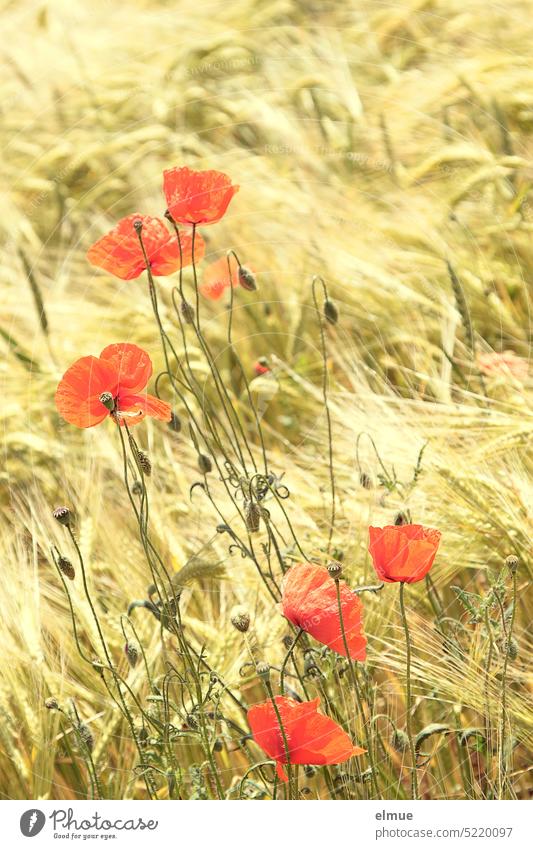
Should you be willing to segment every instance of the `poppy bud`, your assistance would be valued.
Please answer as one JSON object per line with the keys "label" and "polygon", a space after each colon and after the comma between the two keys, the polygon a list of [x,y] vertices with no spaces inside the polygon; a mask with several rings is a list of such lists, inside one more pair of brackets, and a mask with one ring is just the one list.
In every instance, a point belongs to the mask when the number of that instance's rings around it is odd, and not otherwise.
{"label": "poppy bud", "polygon": [[372,488],[372,481],[370,477],[367,473],[363,472],[360,474],[360,478],[359,480],[362,487],[368,490]]}
{"label": "poppy bud", "polygon": [[74,580],[75,576],[75,570],[70,560],[64,556],[60,555],[58,559],[58,567],[65,576],[71,580]]}
{"label": "poppy bud", "polygon": [[208,456],[203,454],[198,454],[198,465],[199,469],[202,474],[208,474],[212,469],[212,464],[211,460]]}
{"label": "poppy bud", "polygon": [[56,508],[53,512],[53,517],[61,524],[66,527],[70,527],[71,518],[71,514],[69,508],[65,506]]}
{"label": "poppy bud", "polygon": [[312,778],[316,774],[317,770],[315,766],[311,765],[304,765],[304,773],[307,778]]}
{"label": "poppy bud", "polygon": [[96,656],[92,658],[92,665],[95,670],[99,673],[102,678],[104,674],[103,671],[103,665],[101,660]]}
{"label": "poppy bud", "polygon": [[180,309],[182,316],[184,320],[187,324],[193,324],[195,317],[195,311],[193,306],[186,301],[182,300],[180,305]]}
{"label": "poppy bud", "polygon": [[394,525],[396,526],[400,526],[404,525],[409,524],[409,521],[407,515],[402,511],[398,511],[394,519]]}
{"label": "poppy bud", "polygon": [[170,429],[177,433],[181,431],[182,425],[180,418],[178,417],[176,413],[172,412],[170,421],[167,423]]}
{"label": "poppy bud", "polygon": [[259,662],[256,666],[256,670],[257,674],[260,678],[266,682],[270,682],[270,665],[265,662]]}
{"label": "poppy bud", "polygon": [[133,221],[133,226],[137,233],[141,232],[143,227],[143,223],[141,219],[137,219]]}
{"label": "poppy bud", "polygon": [[505,559],[505,564],[511,573],[512,574],[516,574],[518,568],[519,562],[518,558],[514,555],[510,555]]}
{"label": "poppy bud", "polygon": [[249,613],[245,610],[241,608],[236,608],[231,616],[231,623],[239,632],[244,633],[248,631],[250,624],[250,617]]}
{"label": "poppy bud", "polygon": [[131,490],[133,495],[141,495],[143,491],[143,487],[140,481],[136,480],[133,484]]}
{"label": "poppy bud", "polygon": [[198,729],[199,725],[199,723],[197,717],[193,714],[188,714],[186,718],[186,723],[189,728],[194,731]]}
{"label": "poppy bud", "polygon": [[56,697],[51,697],[46,699],[44,703],[46,708],[49,710],[58,710],[59,708],[59,703]]}
{"label": "poppy bud", "polygon": [[238,272],[238,278],[240,286],[247,291],[256,291],[258,287],[257,286],[257,282],[255,276],[249,269],[244,266],[240,265]]}
{"label": "poppy bud", "polygon": [[342,567],[340,563],[336,561],[333,561],[328,564],[327,570],[331,578],[335,580],[339,579],[342,573]]}
{"label": "poppy bud", "polygon": [[113,397],[110,392],[103,392],[99,397],[100,402],[112,413],[115,408],[115,402]]}
{"label": "poppy bud", "polygon": [[139,731],[138,737],[141,744],[145,744],[147,741],[149,737],[149,733],[146,727],[144,725]]}
{"label": "poppy bud", "polygon": [[223,750],[223,742],[220,738],[216,738],[213,744],[213,752],[219,752]]}
{"label": "poppy bud", "polygon": [[395,729],[391,736],[390,741],[391,746],[398,752],[403,752],[407,750],[409,746],[409,739],[407,735],[403,730],[399,729]]}
{"label": "poppy bud", "polygon": [[133,669],[136,666],[139,658],[139,649],[136,643],[132,641],[129,641],[125,644],[124,651],[129,664]]}
{"label": "poppy bud", "polygon": [[282,640],[283,644],[287,651],[291,649],[294,642],[293,636],[289,635],[285,635]]}
{"label": "poppy bud", "polygon": [[338,321],[339,316],[339,312],[337,306],[331,299],[327,298],[324,302],[324,315],[327,321],[332,325],[336,325]]}
{"label": "poppy bud", "polygon": [[251,533],[257,533],[260,527],[261,511],[259,505],[255,502],[251,501],[246,505],[245,520],[247,530]]}
{"label": "poppy bud", "polygon": [[506,650],[508,656],[510,660],[515,660],[518,656],[518,645],[516,641],[511,637],[510,639],[504,642],[503,650]]}
{"label": "poppy bud", "polygon": [[146,453],[142,451],[138,451],[138,461],[139,465],[145,476],[149,477],[151,475],[152,469],[151,461]]}
{"label": "poppy bud", "polygon": [[94,745],[94,738],[92,733],[88,726],[84,724],[80,724],[78,727],[78,732],[85,745],[90,752],[92,752]]}

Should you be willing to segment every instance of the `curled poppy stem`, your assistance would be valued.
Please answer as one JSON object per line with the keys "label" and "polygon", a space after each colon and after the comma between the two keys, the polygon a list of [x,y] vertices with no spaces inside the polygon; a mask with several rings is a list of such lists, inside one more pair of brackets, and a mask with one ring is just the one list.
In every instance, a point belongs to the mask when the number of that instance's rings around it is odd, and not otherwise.
{"label": "curled poppy stem", "polygon": [[350,654],[343,617],[339,578],[335,578],[337,600],[341,632],[353,686],[356,697],[358,707],[363,724],[369,759],[371,772],[371,780],[376,799],[380,799],[380,794],[374,758],[369,726],[365,714],[362,696],[355,668]]}
{"label": "curled poppy stem", "polygon": [[293,640],[289,649],[282,663],[280,671],[280,689],[281,695],[284,695],[284,680],[286,667],[288,663],[292,656],[294,650],[298,641],[303,634],[305,629],[299,628],[298,632]]}
{"label": "curled poppy stem", "polygon": [[411,680],[411,644],[408,623],[405,610],[404,593],[405,582],[403,580],[400,584],[400,604],[402,620],[405,635],[406,647],[406,730],[409,744],[411,759],[411,795],[413,800],[419,800],[416,753],[412,731],[411,713],[412,707]]}

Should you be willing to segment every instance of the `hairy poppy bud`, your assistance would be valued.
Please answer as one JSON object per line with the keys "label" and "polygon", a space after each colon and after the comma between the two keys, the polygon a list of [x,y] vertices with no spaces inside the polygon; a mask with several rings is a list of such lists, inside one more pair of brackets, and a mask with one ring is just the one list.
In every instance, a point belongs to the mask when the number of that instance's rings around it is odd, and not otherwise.
{"label": "hairy poppy bud", "polygon": [[223,742],[220,738],[216,738],[213,744],[213,752],[219,752],[223,750]]}
{"label": "hairy poppy bud", "polygon": [[83,742],[89,751],[92,752],[94,745],[94,738],[92,733],[88,726],[84,724],[80,724],[78,727],[78,732]]}
{"label": "hairy poppy bud", "polygon": [[342,567],[340,563],[336,561],[332,561],[327,565],[327,570],[329,574],[334,580],[338,580],[342,573]]}
{"label": "hairy poppy bud", "polygon": [[506,651],[508,656],[510,660],[515,660],[518,656],[518,646],[517,641],[511,638],[506,641],[504,641],[503,650]]}
{"label": "hairy poppy bud", "polygon": [[409,524],[409,521],[407,515],[402,511],[398,511],[394,519],[394,525],[396,526],[400,526],[404,525]]}
{"label": "hairy poppy bud", "polygon": [[208,474],[212,469],[212,464],[211,460],[208,456],[203,454],[198,454],[198,465],[199,469],[202,474]]}
{"label": "hairy poppy bud", "polygon": [[245,516],[246,529],[251,533],[258,533],[260,526],[261,510],[256,502],[251,501],[246,505]]}
{"label": "hairy poppy bud", "polygon": [[139,649],[136,643],[132,641],[129,641],[125,644],[124,651],[129,664],[134,669],[139,659]]}
{"label": "hairy poppy bud", "polygon": [[133,221],[133,226],[137,233],[140,233],[143,227],[143,223],[141,219],[137,219]]}
{"label": "hairy poppy bud", "polygon": [[147,741],[149,737],[149,733],[146,727],[144,725],[139,731],[138,735],[140,743],[144,745]]}
{"label": "hairy poppy bud", "polygon": [[241,608],[236,608],[233,612],[231,616],[231,623],[239,632],[244,633],[248,631],[250,624],[250,617],[249,613],[245,610]]}
{"label": "hairy poppy bud", "polygon": [[367,473],[363,472],[360,474],[360,478],[359,480],[362,487],[368,490],[372,488],[372,481],[370,477]]}
{"label": "hairy poppy bud", "polygon": [[337,306],[331,299],[327,298],[324,302],[324,315],[326,319],[330,324],[335,325],[337,324],[339,316],[339,312]]}
{"label": "hairy poppy bud", "polygon": [[240,286],[247,291],[256,291],[258,287],[257,286],[257,282],[255,276],[249,269],[244,266],[240,265],[238,272],[238,278]]}
{"label": "hairy poppy bud", "polygon": [[59,708],[59,703],[56,697],[51,697],[46,699],[44,703],[46,708],[49,710],[58,710]]}
{"label": "hairy poppy bud", "polygon": [[391,736],[390,741],[391,746],[398,752],[403,752],[407,750],[409,746],[409,739],[407,735],[403,730],[399,729],[395,729]]}
{"label": "hairy poppy bud", "polygon": [[265,662],[259,662],[256,666],[256,671],[258,676],[266,682],[270,682],[270,665]]}
{"label": "hairy poppy bud", "polygon": [[193,324],[195,317],[195,311],[193,306],[186,301],[182,299],[180,306],[180,311],[184,320],[188,324]]}
{"label": "hairy poppy bud", "polygon": [[99,397],[100,402],[111,412],[115,409],[115,402],[113,397],[110,392],[103,392]]}
{"label": "hairy poppy bud", "polygon": [[515,574],[517,571],[519,563],[518,557],[514,555],[510,555],[505,559],[505,564],[511,573],[511,574]]}
{"label": "hairy poppy bud", "polygon": [[75,570],[73,565],[69,559],[61,555],[60,555],[58,559],[58,567],[65,576],[71,580],[74,580],[75,576]]}
{"label": "hairy poppy bud", "polygon": [[180,419],[176,413],[172,412],[170,421],[168,423],[168,427],[176,433],[180,432],[182,428],[182,424]]}
{"label": "hairy poppy bud", "polygon": [[71,514],[69,508],[65,506],[56,508],[53,512],[53,516],[58,522],[64,526],[69,527],[71,520]]}
{"label": "hairy poppy bud", "polygon": [[136,480],[133,484],[131,490],[133,495],[141,495],[143,491],[143,487],[140,481]]}
{"label": "hairy poppy bud", "polygon": [[294,638],[290,635],[285,635],[282,640],[283,644],[287,651],[289,651],[292,647],[294,642]]}
{"label": "hairy poppy bud", "polygon": [[151,475],[152,469],[151,461],[146,453],[142,451],[138,451],[138,461],[139,465],[145,476],[149,477]]}

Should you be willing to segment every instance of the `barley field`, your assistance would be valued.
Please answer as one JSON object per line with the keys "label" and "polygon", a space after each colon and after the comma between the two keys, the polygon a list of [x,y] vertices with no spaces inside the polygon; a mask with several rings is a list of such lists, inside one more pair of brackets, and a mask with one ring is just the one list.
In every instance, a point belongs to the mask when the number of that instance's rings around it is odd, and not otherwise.
{"label": "barley field", "polygon": [[[0,94],[2,159],[0,378],[2,391],[0,793],[4,799],[411,799],[527,799],[532,791],[533,712],[531,708],[533,476],[530,350],[533,265],[533,4],[529,2],[244,0],[133,0],[129,3],[4,0]],[[177,275],[156,277],[157,316],[145,274],[125,281],[90,264],[87,249],[128,215],[163,216],[162,171],[183,166],[221,171],[240,187],[221,221],[198,229],[205,242],[205,258],[184,269],[184,288],[197,316],[190,321],[175,305]],[[140,346],[153,360],[161,397],[174,411],[170,425],[149,417],[129,430],[109,420],[81,430],[62,419],[54,401],[57,385],[73,362],[119,341]],[[365,608],[366,660],[353,660],[340,642],[335,652],[279,612],[286,573],[302,561],[329,568],[330,589],[349,586]],[[364,753],[343,761],[302,762],[263,748],[250,730],[248,708],[280,694],[298,703],[320,697],[320,708]],[[369,549],[369,528],[413,524],[440,530],[441,540],[431,572],[414,583],[380,582]],[[230,250],[254,273],[252,287],[228,287],[232,300],[198,296],[194,280]],[[190,400],[185,407],[168,369],[168,338],[187,374]],[[65,525],[52,514],[62,505],[72,512]],[[274,768],[284,761],[290,772],[287,783]],[[167,579],[165,599],[156,577]]]}

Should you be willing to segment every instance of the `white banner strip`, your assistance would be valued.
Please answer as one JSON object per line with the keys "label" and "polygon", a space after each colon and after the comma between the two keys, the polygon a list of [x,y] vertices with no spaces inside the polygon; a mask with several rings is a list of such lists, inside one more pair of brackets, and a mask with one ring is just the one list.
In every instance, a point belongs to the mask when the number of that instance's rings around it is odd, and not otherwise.
{"label": "white banner strip", "polygon": [[[370,847],[447,847],[518,847],[522,849],[531,844],[531,827],[525,820],[533,814],[529,803],[512,801],[490,802],[486,801],[354,802],[316,801],[271,803],[262,801],[221,802],[167,801],[2,801],[3,847],[31,846],[35,849],[61,846],[65,841],[102,846],[102,842],[120,847],[182,846],[186,849],[229,848],[271,849],[275,846],[330,848],[333,841],[349,849],[366,849]],[[218,810],[209,812],[201,804],[216,805]]]}

